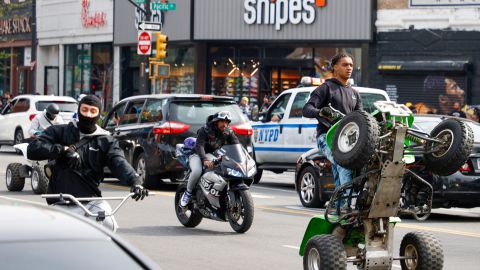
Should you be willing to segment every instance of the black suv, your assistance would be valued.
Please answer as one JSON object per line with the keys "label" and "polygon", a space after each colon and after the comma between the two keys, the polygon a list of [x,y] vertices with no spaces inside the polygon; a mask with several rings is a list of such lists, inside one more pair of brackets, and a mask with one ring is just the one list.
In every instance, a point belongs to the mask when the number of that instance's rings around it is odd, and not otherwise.
{"label": "black suv", "polygon": [[252,128],[248,121],[241,112],[238,106],[232,98],[206,95],[174,95],[161,94],[157,95],[145,95],[129,97],[119,102],[106,116],[103,122],[103,128],[111,132],[114,137],[118,139],[120,146],[123,150],[127,159],[143,178],[146,186],[151,187],[161,183],[160,179],[165,178],[175,181],[183,175],[183,169],[181,165],[175,158],[175,146],[189,136],[196,137],[198,129],[205,125],[208,116],[220,111],[230,111],[232,115],[231,127],[245,148],[250,152],[252,151]]}

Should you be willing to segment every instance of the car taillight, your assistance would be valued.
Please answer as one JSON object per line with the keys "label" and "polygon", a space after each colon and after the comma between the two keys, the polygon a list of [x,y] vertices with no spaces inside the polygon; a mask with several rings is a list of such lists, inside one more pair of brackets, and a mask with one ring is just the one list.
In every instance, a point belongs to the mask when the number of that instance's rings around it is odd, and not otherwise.
{"label": "car taillight", "polygon": [[463,173],[470,173],[472,170],[467,161],[462,167],[460,167],[459,171]]}
{"label": "car taillight", "polygon": [[190,126],[189,125],[177,122],[165,122],[165,123],[159,126],[153,128],[153,133],[157,135],[160,134],[164,135],[171,134],[180,134],[188,130]]}
{"label": "car taillight", "polygon": [[30,122],[31,121],[35,118],[36,114],[30,114],[29,117]]}
{"label": "car taillight", "polygon": [[231,126],[232,130],[238,135],[251,135],[253,134],[253,130],[250,124],[248,123],[244,123],[242,124]]}

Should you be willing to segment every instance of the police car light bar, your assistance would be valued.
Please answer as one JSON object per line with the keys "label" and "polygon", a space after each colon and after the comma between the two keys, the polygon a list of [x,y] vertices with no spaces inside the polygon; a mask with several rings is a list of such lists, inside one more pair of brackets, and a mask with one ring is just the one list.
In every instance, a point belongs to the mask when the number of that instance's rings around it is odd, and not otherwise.
{"label": "police car light bar", "polygon": [[316,78],[307,76],[303,76],[300,81],[300,85],[305,86],[318,86],[324,83],[325,81],[325,80],[321,78]]}

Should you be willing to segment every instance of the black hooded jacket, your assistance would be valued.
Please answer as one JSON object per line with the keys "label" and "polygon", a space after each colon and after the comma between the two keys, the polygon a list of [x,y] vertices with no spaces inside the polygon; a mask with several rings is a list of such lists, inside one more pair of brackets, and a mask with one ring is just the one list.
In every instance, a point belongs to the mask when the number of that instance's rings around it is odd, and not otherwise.
{"label": "black hooded jacket", "polygon": [[309,118],[316,118],[319,122],[317,126],[317,136],[326,133],[332,125],[328,119],[320,116],[319,113],[321,108],[326,107],[330,103],[333,108],[340,111],[345,114],[347,114],[353,111],[363,109],[361,98],[358,92],[349,85],[343,85],[336,79],[329,79],[311,93],[310,98],[303,108],[303,116]]}
{"label": "black hooded jacket", "polygon": [[215,122],[209,121],[205,126],[199,129],[197,133],[198,135],[195,148],[196,152],[199,156],[203,163],[206,158],[206,154],[211,153],[220,148],[224,145],[238,144],[240,143],[237,137],[234,133],[228,126],[224,133],[222,132],[216,127]]}
{"label": "black hooded jacket", "polygon": [[[81,168],[77,170],[72,169],[68,167],[67,162],[64,156],[65,153],[64,148],[75,144],[80,141],[80,133],[76,125],[70,122],[68,125],[57,125],[51,126],[44,131],[44,133],[32,141],[29,145],[27,151],[28,158],[32,160],[56,160],[53,170],[53,174],[49,183],[48,190],[49,194],[63,193],[73,195],[77,197],[101,197],[101,193],[98,187],[104,175],[103,169],[107,165],[117,178],[132,184],[140,184],[137,175],[135,171],[125,158],[122,150],[119,146],[118,141],[111,136],[105,131],[97,126],[97,131],[88,136],[94,137],[76,151],[81,157],[82,163]],[[47,202],[54,204],[55,200],[47,200]]]}

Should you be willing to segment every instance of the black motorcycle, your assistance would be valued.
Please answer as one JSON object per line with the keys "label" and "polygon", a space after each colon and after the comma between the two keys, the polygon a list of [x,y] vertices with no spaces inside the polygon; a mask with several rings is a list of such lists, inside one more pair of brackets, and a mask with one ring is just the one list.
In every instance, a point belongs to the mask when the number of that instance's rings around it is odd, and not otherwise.
{"label": "black motorcycle", "polygon": [[[219,221],[229,222],[234,231],[241,233],[248,231],[252,224],[254,215],[254,209],[253,200],[249,188],[257,171],[255,162],[241,144],[225,145],[213,154],[218,157],[214,160],[215,167],[211,169],[205,169],[200,180],[192,193],[192,197],[190,202],[185,208],[179,207],[179,202],[187,188],[186,183],[182,183],[177,189],[175,197],[175,209],[177,217],[182,224],[187,227],[195,227],[200,224],[203,218],[207,218]],[[186,175],[185,179],[189,178],[187,170]]]}

